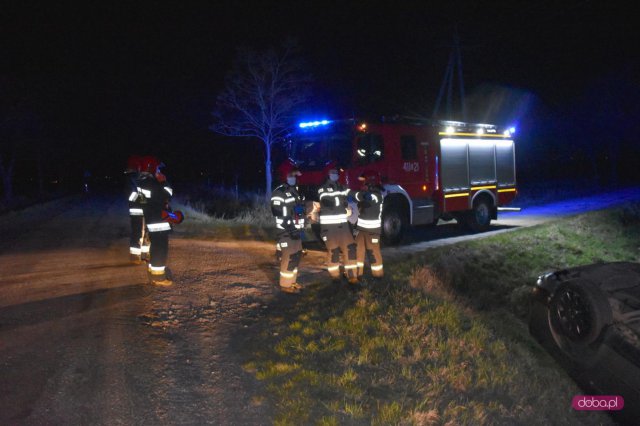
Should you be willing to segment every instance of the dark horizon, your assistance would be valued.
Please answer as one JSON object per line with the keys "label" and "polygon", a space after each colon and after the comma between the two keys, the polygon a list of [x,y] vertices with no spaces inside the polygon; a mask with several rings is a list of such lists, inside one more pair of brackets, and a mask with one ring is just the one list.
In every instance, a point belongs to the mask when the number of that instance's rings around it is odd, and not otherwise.
{"label": "dark horizon", "polygon": [[[314,76],[313,95],[305,113],[331,117],[374,116],[411,112],[431,115],[445,71],[455,29],[461,39],[464,80],[471,121],[503,122],[519,116],[540,124],[545,114],[562,115],[587,101],[589,94],[607,82],[621,81],[638,90],[637,49],[632,50],[633,18],[627,7],[585,1],[528,3],[496,2],[489,7],[463,3],[365,7],[352,3],[283,2],[255,5],[250,2],[186,5],[142,2],[129,6],[110,4],[72,6],[34,4],[18,6],[4,15],[2,44],[6,59],[0,76],[5,94],[4,113],[11,107],[12,100],[23,100],[34,124],[31,138],[39,139],[46,157],[55,158],[59,169],[121,169],[130,153],[156,153],[179,173],[197,175],[200,168],[227,181],[236,174],[251,175],[247,182],[259,179],[262,144],[224,138],[208,130],[216,95],[222,88],[237,48],[243,46],[259,49],[279,44],[289,36],[297,40]],[[241,164],[247,148],[259,151],[247,165]],[[34,155],[24,150],[20,158],[28,163]],[[620,95],[631,96],[623,83]]]}

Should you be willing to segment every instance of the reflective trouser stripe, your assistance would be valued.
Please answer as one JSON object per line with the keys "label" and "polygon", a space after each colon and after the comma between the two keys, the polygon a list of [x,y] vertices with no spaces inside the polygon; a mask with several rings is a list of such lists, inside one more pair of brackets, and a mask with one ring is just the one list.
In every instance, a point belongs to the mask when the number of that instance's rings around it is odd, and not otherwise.
{"label": "reflective trouser stripe", "polygon": [[137,255],[141,255],[141,249],[136,247],[130,247],[130,254]]}
{"label": "reflective trouser stripe", "polygon": [[164,274],[165,270],[165,266],[154,266],[150,264],[149,265],[149,269],[151,273],[151,274],[156,275]]}
{"label": "reflective trouser stripe", "polygon": [[148,253],[150,250],[150,246],[146,245],[142,245],[144,246],[141,246],[141,252],[144,253]]}
{"label": "reflective trouser stripe", "polygon": [[143,214],[143,210],[139,208],[130,208],[129,210],[129,214],[133,216],[142,216]]}
{"label": "reflective trouser stripe", "polygon": [[376,219],[370,220],[359,218],[357,224],[358,227],[361,228],[371,229],[380,228],[381,226],[381,221],[380,219]]}
{"label": "reflective trouser stripe", "polygon": [[337,224],[346,223],[347,221],[347,216],[346,214],[342,214],[340,215],[332,215],[320,216],[320,223],[324,225],[331,224]]}
{"label": "reflective trouser stripe", "polygon": [[155,232],[166,231],[171,230],[170,224],[166,222],[161,222],[159,223],[147,224],[147,229],[148,227],[149,232]]}

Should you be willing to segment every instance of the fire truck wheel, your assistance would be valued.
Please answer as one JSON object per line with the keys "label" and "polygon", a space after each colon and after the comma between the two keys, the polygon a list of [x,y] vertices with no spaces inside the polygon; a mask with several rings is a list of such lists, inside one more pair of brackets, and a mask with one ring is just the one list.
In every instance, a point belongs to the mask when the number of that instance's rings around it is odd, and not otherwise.
{"label": "fire truck wheel", "polygon": [[488,230],[490,226],[491,218],[491,204],[486,200],[482,199],[475,202],[472,210],[467,213],[467,225],[472,231],[477,232],[482,232]]}
{"label": "fire truck wheel", "polygon": [[405,221],[399,208],[395,206],[390,206],[385,208],[382,217],[382,231],[384,242],[389,245],[395,245],[399,243],[403,236],[405,228]]}

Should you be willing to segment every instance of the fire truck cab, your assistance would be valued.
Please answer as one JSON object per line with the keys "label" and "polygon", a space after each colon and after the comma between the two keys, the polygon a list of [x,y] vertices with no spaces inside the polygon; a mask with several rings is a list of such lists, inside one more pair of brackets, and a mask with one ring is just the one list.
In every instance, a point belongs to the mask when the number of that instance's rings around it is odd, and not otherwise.
{"label": "fire truck cab", "polygon": [[336,166],[341,169],[341,182],[353,190],[359,187],[358,177],[365,171],[374,171],[379,174],[386,192],[383,204],[383,237],[388,244],[397,243],[411,225],[434,225],[440,218],[447,220],[455,219],[462,225],[474,231],[488,230],[491,220],[497,218],[497,209],[513,200],[516,194],[515,153],[513,134],[515,130],[488,124],[477,124],[449,121],[430,121],[418,122],[400,121],[375,123],[353,120],[323,120],[301,123],[288,139],[289,160],[303,172],[297,182],[309,201],[317,198],[317,189],[325,180],[329,169]]}

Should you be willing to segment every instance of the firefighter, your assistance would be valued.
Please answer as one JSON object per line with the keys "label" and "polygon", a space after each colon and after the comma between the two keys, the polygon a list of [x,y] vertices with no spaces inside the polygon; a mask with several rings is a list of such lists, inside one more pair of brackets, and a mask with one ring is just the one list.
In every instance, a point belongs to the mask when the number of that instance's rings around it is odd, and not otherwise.
{"label": "firefighter", "polygon": [[[130,156],[127,162],[127,167],[125,171],[130,188],[130,194],[128,199],[130,222],[131,225],[129,250],[131,262],[135,264],[141,264],[143,259],[143,232],[144,222],[142,197],[138,194],[138,182],[141,165],[141,158],[138,156]],[[146,250],[148,254],[148,244]]]}
{"label": "firefighter", "polygon": [[328,253],[327,268],[330,275],[334,280],[340,279],[341,275],[340,269],[341,263],[341,256],[344,267],[344,272],[350,284],[358,284],[356,265],[357,249],[348,222],[349,210],[347,200],[349,189],[338,183],[339,171],[336,167],[328,170],[328,177],[326,181],[318,190],[320,208],[319,217],[321,229],[321,237],[327,248]]}
{"label": "firefighter", "polygon": [[150,261],[148,267],[151,281],[154,285],[165,286],[172,286],[172,281],[166,276],[166,264],[168,253],[168,238],[171,227],[169,223],[163,220],[163,212],[172,196],[173,191],[167,181],[166,176],[159,170],[165,165],[155,157],[151,156],[142,157],[140,178],[138,182],[139,193],[143,197],[144,203],[143,207],[145,226],[150,238]]}
{"label": "firefighter", "polygon": [[355,198],[358,203],[359,213],[356,229],[357,234],[356,238],[357,248],[357,270],[358,278],[364,274],[365,259],[369,260],[372,276],[379,278],[383,277],[383,262],[380,247],[381,225],[381,215],[383,203],[383,191],[378,173],[371,171],[366,171],[358,178],[363,184],[362,190],[355,193]]}
{"label": "firefighter", "polygon": [[304,209],[303,198],[299,195],[296,185],[296,178],[302,174],[296,169],[291,166],[281,171],[281,177],[284,182],[273,191],[270,203],[278,231],[278,241],[275,249],[279,252],[280,270],[279,285],[283,292],[294,294],[301,292],[302,286],[296,282],[299,264],[302,256],[302,246],[301,233],[304,228]]}

